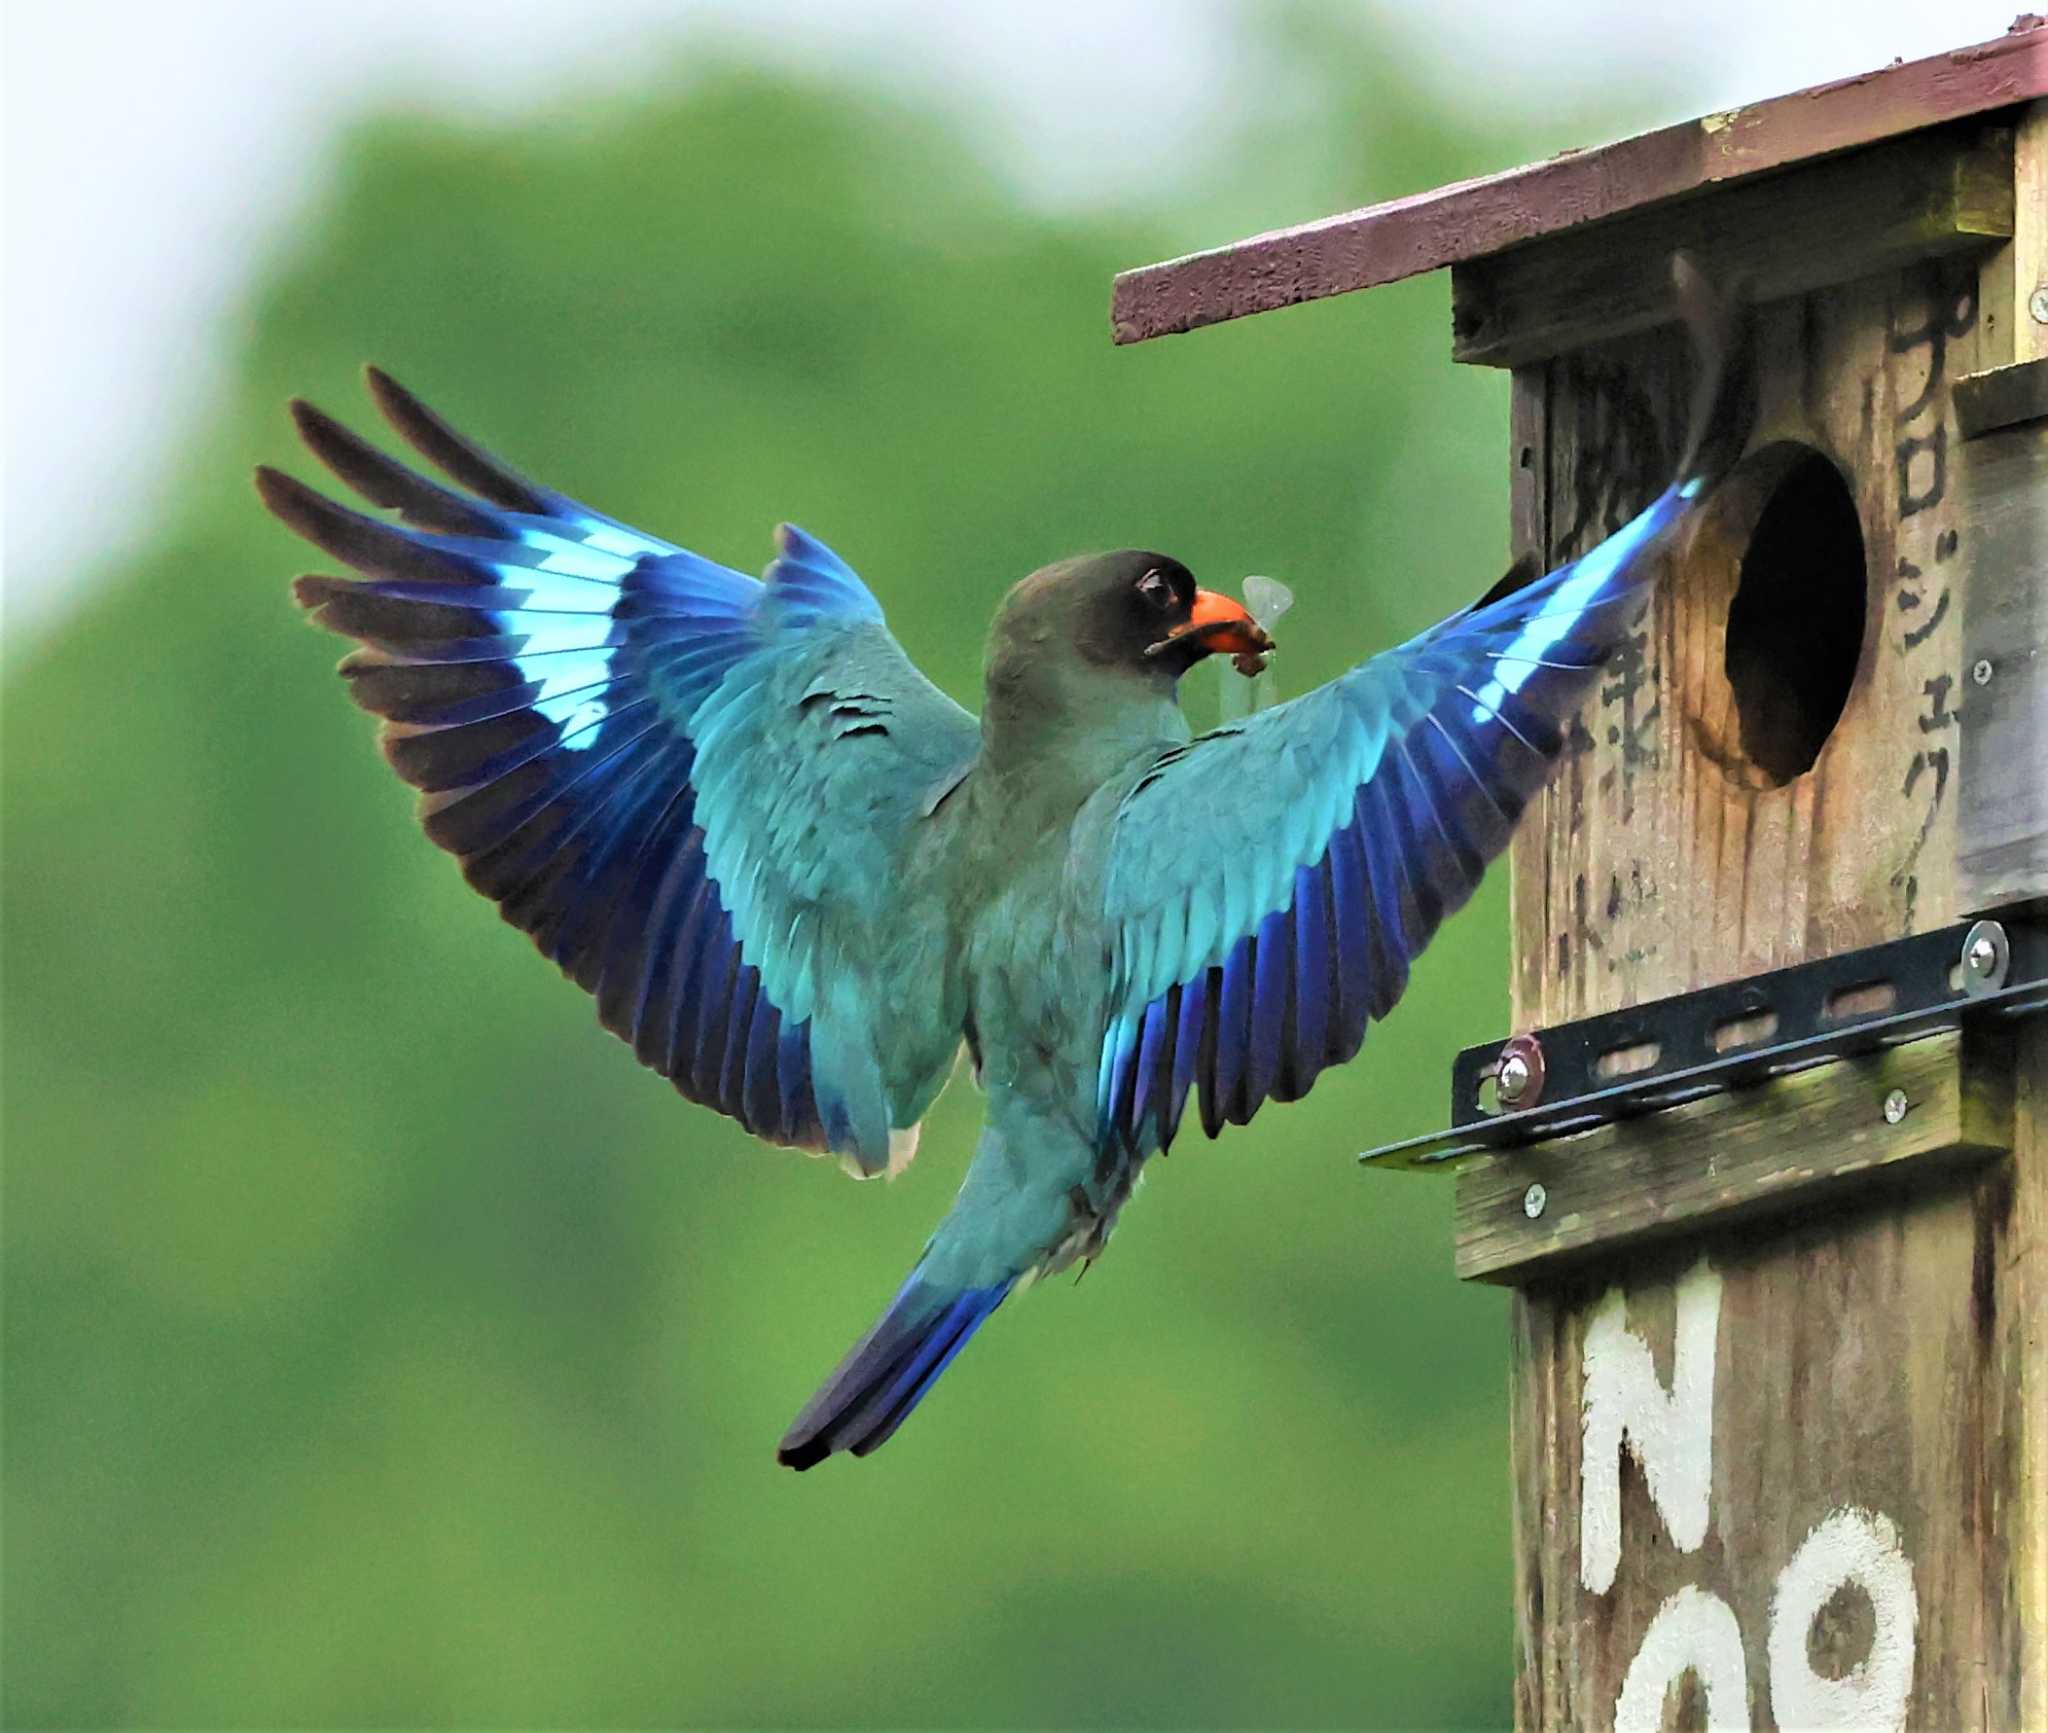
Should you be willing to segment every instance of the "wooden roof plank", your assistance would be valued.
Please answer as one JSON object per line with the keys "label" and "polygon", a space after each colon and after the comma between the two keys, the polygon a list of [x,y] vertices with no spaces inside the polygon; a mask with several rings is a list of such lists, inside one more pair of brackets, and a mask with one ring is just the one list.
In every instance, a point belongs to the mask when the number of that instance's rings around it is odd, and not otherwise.
{"label": "wooden roof plank", "polygon": [[1939,124],[2048,97],[2048,20],[2025,16],[2003,38],[1833,82],[1650,132],[1628,140],[1444,187],[1120,274],[1113,290],[1112,327],[1116,343],[1132,343],[1409,277],[1714,187]]}

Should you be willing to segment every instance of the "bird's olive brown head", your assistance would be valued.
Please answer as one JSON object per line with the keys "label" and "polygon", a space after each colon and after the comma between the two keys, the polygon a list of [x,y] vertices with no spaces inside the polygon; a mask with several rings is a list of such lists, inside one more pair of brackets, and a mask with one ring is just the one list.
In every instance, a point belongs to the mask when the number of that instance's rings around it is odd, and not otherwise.
{"label": "bird's olive brown head", "polygon": [[1075,558],[1043,569],[1016,585],[1006,600],[997,628],[1005,637],[1033,640],[1048,647],[1062,639],[1088,663],[1174,681],[1195,663],[1216,652],[1234,656],[1242,673],[1255,674],[1274,642],[1242,604],[1222,594],[1199,588],[1185,565],[1165,555],[1144,549]]}

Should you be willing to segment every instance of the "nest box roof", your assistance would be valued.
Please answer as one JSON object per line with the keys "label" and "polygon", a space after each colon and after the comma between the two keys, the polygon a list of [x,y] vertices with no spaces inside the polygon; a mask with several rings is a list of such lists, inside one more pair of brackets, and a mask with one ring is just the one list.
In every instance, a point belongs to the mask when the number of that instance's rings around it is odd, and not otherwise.
{"label": "nest box roof", "polygon": [[1114,284],[1112,318],[1115,341],[1132,343],[1489,257],[1509,248],[1919,130],[2048,97],[2048,20],[2024,15],[1999,39],[1793,93],[1484,178],[1458,183],[1121,274]]}

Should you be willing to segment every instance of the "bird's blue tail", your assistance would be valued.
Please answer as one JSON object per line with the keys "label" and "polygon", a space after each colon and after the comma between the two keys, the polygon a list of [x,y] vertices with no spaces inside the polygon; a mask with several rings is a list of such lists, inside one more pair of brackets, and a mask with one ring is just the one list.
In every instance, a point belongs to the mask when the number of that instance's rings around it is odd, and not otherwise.
{"label": "bird's blue tail", "polygon": [[957,1291],[930,1284],[915,1270],[880,1320],[858,1342],[789,1428],[778,1447],[778,1461],[797,1470],[807,1469],[840,1450],[863,1456],[884,1444],[926,1394],[953,1357],[1010,1292],[1014,1277],[986,1287]]}

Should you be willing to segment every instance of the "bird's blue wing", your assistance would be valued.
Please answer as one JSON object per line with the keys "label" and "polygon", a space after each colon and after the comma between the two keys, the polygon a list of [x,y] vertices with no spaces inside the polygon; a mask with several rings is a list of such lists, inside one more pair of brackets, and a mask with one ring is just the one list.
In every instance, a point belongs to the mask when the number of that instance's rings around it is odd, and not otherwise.
{"label": "bird's blue wing", "polygon": [[1115,952],[1112,1020],[1100,1059],[1098,1117],[1105,1137],[1139,1151],[1168,1146],[1192,1092],[1206,1132],[1247,1121],[1265,1099],[1295,1100],[1324,1068],[1348,1059],[1405,990],[1410,966],[1446,916],[1465,902],[1561,754],[1564,722],[1646,599],[1650,546],[1687,503],[1675,488],[1587,558],[1484,608],[1464,614],[1312,692],[1164,753],[1124,799],[1115,820],[1105,893]]}
{"label": "bird's blue wing", "polygon": [[1680,262],[1677,282],[1701,362],[1690,437],[1677,481],[1630,523],[1580,559],[1530,583],[1514,573],[1478,604],[1303,697],[1164,752],[1124,796],[1111,833],[1105,890],[1114,975],[1096,1088],[1099,1143],[1141,1156],[1170,1144],[1191,1094],[1207,1133],[1248,1120],[1264,1100],[1298,1098],[1325,1067],[1348,1059],[1406,989],[1410,966],[1445,917],[1467,899],[1562,755],[1565,724],[1645,606],[1670,534],[1741,452],[1755,408],[1749,321]]}
{"label": "bird's blue wing", "polygon": [[601,1020],[689,1098],[726,1112],[767,1140],[840,1155],[863,1173],[887,1167],[951,1066],[960,1026],[921,947],[943,946],[941,914],[904,908],[904,867],[916,823],[974,753],[975,722],[921,677],[889,633],[875,599],[830,549],[786,525],[765,581],[745,576],[622,525],[517,475],[462,438],[385,375],[371,373],[372,390],[397,431],[468,492],[430,482],[305,404],[293,407],[307,444],[340,477],[401,522],[347,510],[274,470],[258,472],[265,499],[286,524],[364,576],[301,578],[296,594],[321,623],[361,642],[341,667],[358,702],[383,718],[386,757],[423,796],[422,823],[477,888],[597,1001]]}

